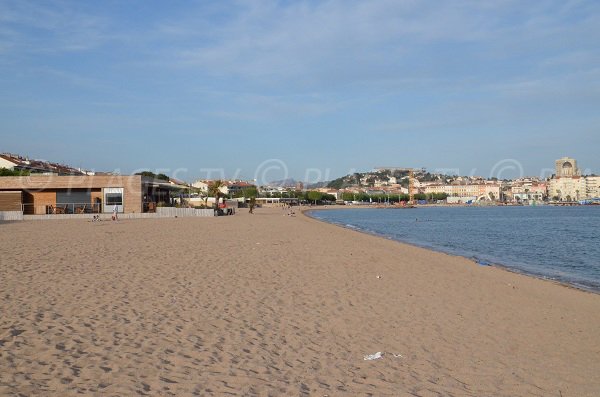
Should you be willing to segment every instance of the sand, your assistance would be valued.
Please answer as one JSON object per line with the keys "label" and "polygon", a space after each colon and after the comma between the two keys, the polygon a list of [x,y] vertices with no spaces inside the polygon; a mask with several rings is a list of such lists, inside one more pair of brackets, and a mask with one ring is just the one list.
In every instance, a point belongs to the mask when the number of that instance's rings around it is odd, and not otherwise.
{"label": "sand", "polygon": [[[0,396],[191,396],[292,396],[299,395],[322,396],[600,396],[600,296],[490,267],[480,266],[464,258],[438,253],[325,224],[303,215],[291,217],[281,210],[261,208],[253,216],[242,210],[232,217],[123,220],[96,222],[85,220],[28,221],[0,224]],[[383,351],[381,359],[366,361],[363,356]]]}

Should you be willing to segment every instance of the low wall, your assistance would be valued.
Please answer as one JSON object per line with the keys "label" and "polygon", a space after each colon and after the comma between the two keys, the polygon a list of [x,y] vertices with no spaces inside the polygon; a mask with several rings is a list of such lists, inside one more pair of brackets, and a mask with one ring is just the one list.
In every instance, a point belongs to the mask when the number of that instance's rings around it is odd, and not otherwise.
{"label": "low wall", "polygon": [[[214,209],[175,208],[171,207],[158,207],[156,213],[134,213],[118,214],[119,220],[128,219],[166,218],[183,217],[214,217]],[[28,215],[23,215],[20,211],[21,217],[17,219],[4,219],[0,217],[0,220],[47,220],[70,219],[87,219],[92,220],[94,215],[98,215],[102,219],[106,220],[111,219],[112,215],[108,213],[96,214],[62,214]]]}
{"label": "low wall", "polygon": [[21,211],[0,211],[0,221],[18,221],[23,220],[23,212]]}
{"label": "low wall", "polygon": [[159,217],[210,217],[214,216],[214,209],[204,209],[186,208],[164,207],[158,207],[156,210],[156,215]]}

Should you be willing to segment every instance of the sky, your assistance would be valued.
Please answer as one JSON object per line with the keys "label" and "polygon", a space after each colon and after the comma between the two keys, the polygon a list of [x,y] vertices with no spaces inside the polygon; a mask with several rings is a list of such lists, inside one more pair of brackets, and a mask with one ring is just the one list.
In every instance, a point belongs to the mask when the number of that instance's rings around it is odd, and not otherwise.
{"label": "sky", "polygon": [[116,171],[127,175],[145,169],[190,181],[200,178],[256,179],[259,183],[288,178],[309,182],[329,179],[382,166],[427,168],[430,172],[490,177],[549,176],[558,157],[573,156],[584,173],[600,173],[600,2],[595,0],[479,1],[446,0],[302,1],[56,1],[0,0],[0,150],[98,171]]}

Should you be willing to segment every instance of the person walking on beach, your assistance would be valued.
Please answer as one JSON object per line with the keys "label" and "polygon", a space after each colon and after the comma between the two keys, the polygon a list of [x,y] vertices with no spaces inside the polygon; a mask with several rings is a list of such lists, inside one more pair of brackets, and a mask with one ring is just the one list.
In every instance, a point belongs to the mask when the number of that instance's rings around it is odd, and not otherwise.
{"label": "person walking on beach", "polygon": [[116,204],[113,209],[112,218],[113,221],[117,221],[118,219],[118,207]]}

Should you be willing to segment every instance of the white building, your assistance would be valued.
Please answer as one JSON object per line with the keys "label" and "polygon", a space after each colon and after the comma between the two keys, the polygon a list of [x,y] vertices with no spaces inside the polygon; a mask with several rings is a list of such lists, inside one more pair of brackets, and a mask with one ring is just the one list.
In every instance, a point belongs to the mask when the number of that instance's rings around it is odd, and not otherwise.
{"label": "white building", "polygon": [[[214,181],[203,180],[199,180],[192,183],[192,187],[199,189],[202,193],[208,193],[210,186]],[[228,184],[229,183],[224,182],[222,186],[221,186],[219,190],[224,194],[226,195],[229,193]]]}
{"label": "white building", "polygon": [[209,185],[208,181],[199,180],[192,183],[192,187],[196,188],[205,193],[208,192],[209,186]]}
{"label": "white building", "polygon": [[521,202],[524,201],[542,201],[546,199],[547,195],[547,186],[545,183],[541,183],[531,182],[530,180],[526,180],[521,182],[517,182],[513,184],[510,190],[512,200]]}
{"label": "white building", "polygon": [[0,168],[7,168],[5,169],[13,170],[16,165],[17,167],[18,163],[14,161],[10,158],[10,157],[2,155],[0,155]]}
{"label": "white building", "polygon": [[475,197],[479,200],[500,200],[500,193],[501,189],[499,184],[485,184],[461,184],[429,185],[425,186],[421,189],[425,194],[438,193],[444,193],[451,197],[457,197],[470,198]]}
{"label": "white building", "polygon": [[587,176],[586,178],[585,176],[586,182],[586,194],[588,199],[599,198],[600,198],[600,176]]}
{"label": "white building", "polygon": [[587,198],[586,178],[577,176],[578,177],[568,177],[552,178],[549,182],[548,192],[550,199],[561,201],[576,201]]}
{"label": "white building", "polygon": [[576,201],[600,197],[599,184],[600,177],[596,176],[582,176],[575,159],[567,157],[564,157],[555,161],[555,165],[556,175],[549,181],[548,188],[548,195],[552,200],[565,201]]}

